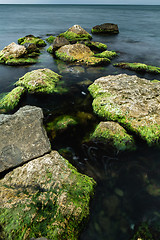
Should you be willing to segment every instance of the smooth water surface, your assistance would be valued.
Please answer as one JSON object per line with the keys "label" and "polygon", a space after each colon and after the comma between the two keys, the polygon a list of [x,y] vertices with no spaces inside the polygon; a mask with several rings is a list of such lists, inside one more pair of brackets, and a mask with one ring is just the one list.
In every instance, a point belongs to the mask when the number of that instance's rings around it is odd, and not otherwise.
{"label": "smooth water surface", "polygon": [[[112,156],[108,151],[102,151],[100,145],[89,146],[80,142],[93,127],[95,122],[100,121],[93,115],[91,106],[92,100],[87,90],[88,84],[92,83],[97,77],[120,73],[137,74],[133,72],[116,68],[112,64],[102,67],[83,67],[77,68],[77,66],[65,64],[54,59],[46,50],[49,45],[42,50],[37,64],[31,66],[15,67],[0,65],[0,93],[7,92],[14,88],[14,83],[27,72],[39,68],[48,68],[62,75],[62,87],[66,88],[69,92],[48,96],[48,97],[29,95],[25,96],[19,107],[28,104],[34,105],[42,107],[45,113],[46,122],[61,114],[71,114],[75,116],[81,113],[91,114],[94,119],[84,124],[83,128],[73,131],[69,131],[67,135],[61,136],[52,142],[52,148],[58,150],[63,148],[68,149],[72,152],[71,161],[80,171],[94,177],[98,184],[96,190],[95,197],[91,204],[91,213],[89,222],[81,236],[80,240],[126,240],[131,239],[134,230],[139,222],[158,223],[160,219],[159,208],[160,210],[160,175],[159,171],[160,167],[160,151],[156,149],[150,149],[140,143],[138,150],[133,154],[116,155]],[[120,32],[118,35],[110,36],[93,35],[93,40],[102,42],[108,45],[108,50],[114,50],[118,52],[118,57],[113,60],[112,63],[121,61],[134,62],[140,62],[156,66],[160,66],[160,60],[159,56],[160,48],[160,6],[148,6],[88,5],[0,5],[0,50],[12,42],[17,42],[18,38],[31,34],[46,39],[48,34],[57,35],[75,24],[79,24],[89,32],[93,26],[107,22],[118,24]],[[160,79],[160,75],[138,74],[136,75],[150,79]]]}

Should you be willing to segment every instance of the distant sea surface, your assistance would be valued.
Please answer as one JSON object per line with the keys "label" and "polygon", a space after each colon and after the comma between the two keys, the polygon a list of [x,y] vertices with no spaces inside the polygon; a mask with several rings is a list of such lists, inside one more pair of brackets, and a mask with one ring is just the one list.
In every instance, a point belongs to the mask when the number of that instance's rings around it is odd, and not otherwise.
{"label": "distant sea surface", "polygon": [[[81,171],[96,179],[97,185],[95,197],[91,205],[91,212],[89,222],[81,236],[80,240],[131,240],[135,229],[137,228],[139,223],[144,222],[151,224],[158,223],[160,227],[160,193],[159,189],[160,183],[160,151],[142,146],[133,154],[113,159],[102,153],[100,149],[94,147],[80,146],[75,146],[80,136],[85,135],[88,127],[79,130],[79,136],[77,133],[69,134],[60,139],[58,144],[54,143],[52,147],[57,149],[64,148],[72,150],[74,165],[78,166]],[[48,35],[52,35],[56,36],[76,24],[80,25],[90,33],[93,26],[105,23],[113,23],[118,24],[120,33],[113,36],[97,35],[93,35],[93,41],[98,41],[107,44],[109,50],[113,50],[117,51],[118,55],[112,62],[139,62],[160,67],[160,6],[112,5],[0,5],[0,50],[12,42],[16,42],[20,38],[30,34],[46,39]],[[151,80],[156,79],[160,80],[160,76],[142,73],[137,73],[127,70],[116,68],[111,64],[107,66],[99,67],[82,67],[75,68],[77,72],[72,72],[72,68],[66,64],[57,62],[46,50],[49,44],[41,50],[42,54],[39,57],[39,62],[31,66],[12,67],[12,66],[0,65],[0,94],[11,91],[14,87],[14,83],[27,72],[40,68],[49,68],[59,74],[61,69],[62,71],[64,85],[70,90],[65,94],[58,94],[52,98],[29,94],[22,99],[20,106],[28,104],[42,107],[45,111],[54,116],[55,112],[59,114],[74,114],[88,112],[93,114],[91,105],[92,101],[85,84],[88,81],[92,82],[99,77],[111,74],[117,74],[121,73],[134,74]]]}

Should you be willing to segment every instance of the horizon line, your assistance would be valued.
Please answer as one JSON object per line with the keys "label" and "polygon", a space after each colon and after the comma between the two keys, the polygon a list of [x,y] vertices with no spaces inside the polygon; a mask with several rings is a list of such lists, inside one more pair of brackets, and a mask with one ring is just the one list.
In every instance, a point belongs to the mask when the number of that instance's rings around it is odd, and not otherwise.
{"label": "horizon line", "polygon": [[160,6],[160,4],[131,4],[115,3],[107,3],[109,4],[99,3],[100,4],[95,3],[89,4],[91,3],[82,3],[84,4],[76,3],[66,3],[68,4],[64,3],[0,3],[0,5],[115,5],[119,6],[117,5],[130,6]]}

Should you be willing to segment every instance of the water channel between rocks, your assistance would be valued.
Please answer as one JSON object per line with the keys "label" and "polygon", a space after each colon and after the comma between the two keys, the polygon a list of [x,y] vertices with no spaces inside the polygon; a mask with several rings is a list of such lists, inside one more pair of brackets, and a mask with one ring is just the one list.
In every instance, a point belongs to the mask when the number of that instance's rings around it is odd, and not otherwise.
{"label": "water channel between rocks", "polygon": [[[94,198],[91,204],[90,218],[85,230],[81,235],[80,240],[102,240],[106,239],[113,240],[126,240],[131,238],[136,227],[141,222],[146,222],[150,224],[157,224],[160,220],[160,216],[159,212],[160,206],[160,151],[157,149],[149,148],[143,143],[139,142],[137,151],[133,153],[129,153],[121,154],[117,153],[111,154],[109,149],[103,149],[99,143],[86,144],[85,140],[94,128],[96,123],[100,122],[99,118],[93,114],[92,107],[92,98],[87,89],[90,84],[99,77],[111,74],[127,73],[131,75],[136,74],[133,72],[114,68],[112,64],[104,67],[86,67],[67,64],[53,59],[51,55],[46,52],[47,47],[43,49],[38,63],[29,67],[14,67],[0,66],[4,78],[11,79],[8,85],[2,83],[1,92],[12,90],[15,81],[29,71],[41,68],[48,68],[64,76],[60,82],[61,89],[66,89],[65,93],[49,95],[25,95],[17,108],[27,105],[32,105],[42,107],[45,116],[44,121],[45,126],[59,116],[64,115],[69,115],[78,118],[82,121],[78,126],[67,129],[67,131],[54,135],[49,130],[48,133],[53,149],[57,150],[75,166],[80,172],[92,177],[97,181],[97,185]],[[118,53],[118,57],[111,62],[128,60],[126,53]],[[148,79],[160,79],[159,75],[138,74],[139,77],[144,77]],[[106,42],[104,37],[97,37],[97,41]],[[109,38],[111,42],[113,38]]]}

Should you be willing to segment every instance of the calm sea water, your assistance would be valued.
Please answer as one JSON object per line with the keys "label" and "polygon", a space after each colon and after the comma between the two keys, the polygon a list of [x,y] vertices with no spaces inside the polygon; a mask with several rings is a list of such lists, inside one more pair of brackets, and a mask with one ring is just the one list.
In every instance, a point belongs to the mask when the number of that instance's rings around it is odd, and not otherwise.
{"label": "calm sea water", "polygon": [[[64,136],[52,143],[53,147],[57,149],[66,147],[72,151],[72,162],[77,166],[79,170],[95,178],[98,183],[94,199],[91,205],[91,213],[89,222],[81,236],[80,240],[126,240],[130,239],[137,225],[142,222],[147,222],[153,224],[160,222],[160,216],[159,212],[160,208],[160,154],[159,150],[153,149],[148,149],[145,145],[140,145],[138,151],[131,155],[109,156],[107,152],[101,150],[100,146],[93,146],[81,145],[78,139],[83,138],[85,133],[90,126],[88,125],[81,130]],[[93,40],[102,42],[108,45],[108,49],[117,51],[119,55],[113,62],[121,61],[136,62],[141,62],[152,65],[160,66],[160,6],[143,6],[83,5],[0,5],[0,50],[12,42],[17,42],[18,38],[31,34],[42,37],[44,39],[50,34],[57,35],[75,24],[79,24],[89,32],[93,26],[107,22],[118,24],[120,32],[117,36],[93,36]],[[92,113],[91,102],[92,101],[88,94],[86,80],[93,82],[96,78],[110,74],[126,73],[131,74],[135,73],[115,68],[111,65],[105,67],[87,68],[85,67],[71,72],[71,67],[67,65],[63,66],[64,71],[62,73],[64,87],[68,88],[68,93],[55,96],[50,96],[44,99],[42,96],[26,96],[21,103],[20,106],[27,104],[39,106],[43,108],[48,119],[57,114],[68,113],[75,115],[78,112],[87,112]],[[14,83],[27,72],[36,69],[46,67],[51,69],[59,73],[61,66],[51,55],[46,52],[47,47],[42,50],[42,54],[39,58],[39,63],[31,66],[19,67],[15,67],[0,65],[0,93],[7,92],[14,88]],[[160,79],[159,75],[139,74],[137,75],[149,79]],[[99,120],[95,118],[92,123]]]}

